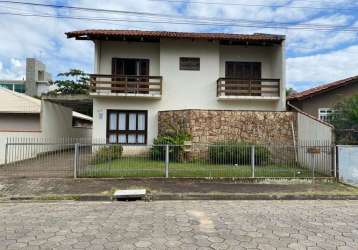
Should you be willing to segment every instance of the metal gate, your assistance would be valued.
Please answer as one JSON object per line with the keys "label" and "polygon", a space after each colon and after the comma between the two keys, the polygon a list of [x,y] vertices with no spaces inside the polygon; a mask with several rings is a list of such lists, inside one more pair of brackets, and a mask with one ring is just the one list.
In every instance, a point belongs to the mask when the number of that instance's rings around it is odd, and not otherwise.
{"label": "metal gate", "polygon": [[341,181],[351,184],[358,185],[358,146],[348,145],[339,145],[338,147],[337,145],[338,158],[339,176]]}
{"label": "metal gate", "polygon": [[53,140],[41,138],[32,138],[28,139],[20,138],[9,138],[5,146],[4,162],[0,163],[0,176],[11,177],[27,177],[54,178],[73,177],[73,170],[75,155],[74,149],[76,140],[72,139],[59,139]]}

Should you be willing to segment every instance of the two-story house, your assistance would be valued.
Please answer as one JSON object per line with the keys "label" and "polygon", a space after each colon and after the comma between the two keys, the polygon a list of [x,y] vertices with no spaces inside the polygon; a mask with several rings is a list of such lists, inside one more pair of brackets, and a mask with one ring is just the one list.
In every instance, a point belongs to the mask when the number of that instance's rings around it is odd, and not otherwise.
{"label": "two-story house", "polygon": [[[213,33],[195,33],[125,30],[83,30],[66,33],[67,37],[79,40],[90,40],[94,42],[95,68],[94,73],[91,77],[91,95],[93,99],[93,138],[105,138],[110,143],[135,144],[151,144],[158,133],[158,113],[165,111],[184,110],[212,110],[216,112],[225,111],[257,111],[268,112],[285,111],[286,102],[285,89],[285,37],[280,35],[258,34],[247,35],[239,34]],[[279,120],[272,124],[280,124]]]}

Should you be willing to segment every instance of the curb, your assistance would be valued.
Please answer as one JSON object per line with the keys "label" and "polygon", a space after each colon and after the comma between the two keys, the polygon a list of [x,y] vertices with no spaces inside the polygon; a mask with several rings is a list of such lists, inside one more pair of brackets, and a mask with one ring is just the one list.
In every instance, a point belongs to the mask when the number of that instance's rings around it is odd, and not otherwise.
{"label": "curb", "polygon": [[[148,201],[193,200],[358,200],[358,195],[326,195],[322,194],[312,195],[306,195],[298,194],[300,195],[290,194],[277,195],[263,194],[209,194],[191,193],[193,194],[181,193],[177,194],[173,193],[158,193],[156,194],[150,194],[146,196],[143,200]],[[19,202],[26,201],[37,201],[42,202],[57,201],[115,201],[112,196],[106,195],[92,195],[75,195],[41,196],[25,196],[3,197],[0,202],[8,202],[15,201]]]}
{"label": "curb", "polygon": [[156,194],[158,195],[153,195],[152,200],[156,201],[163,200],[358,200],[358,195],[294,195],[290,194],[280,195],[275,195],[255,194],[253,195],[249,194]]}

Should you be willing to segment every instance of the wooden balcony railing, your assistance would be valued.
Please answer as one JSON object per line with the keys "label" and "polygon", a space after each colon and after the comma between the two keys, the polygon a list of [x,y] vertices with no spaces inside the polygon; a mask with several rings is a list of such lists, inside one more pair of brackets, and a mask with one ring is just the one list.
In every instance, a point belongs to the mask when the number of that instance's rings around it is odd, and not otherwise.
{"label": "wooden balcony railing", "polygon": [[95,74],[91,74],[90,77],[90,91],[97,94],[106,95],[118,94],[138,96],[154,96],[160,97],[162,94],[162,76],[147,76],[125,75],[111,75]]}
{"label": "wooden balcony railing", "polygon": [[261,79],[249,80],[234,78],[219,78],[217,81],[217,96],[220,97],[226,96],[231,97],[249,96],[258,97],[280,97],[280,79]]}

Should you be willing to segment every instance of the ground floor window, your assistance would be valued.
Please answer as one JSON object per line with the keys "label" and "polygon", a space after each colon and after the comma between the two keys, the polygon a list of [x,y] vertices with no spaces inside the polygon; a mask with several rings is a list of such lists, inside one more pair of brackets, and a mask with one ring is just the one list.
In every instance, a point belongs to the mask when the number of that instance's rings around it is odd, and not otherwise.
{"label": "ground floor window", "polygon": [[333,109],[329,108],[319,108],[318,112],[319,118],[320,120],[330,123],[332,118],[333,112],[334,112]]}
{"label": "ground floor window", "polygon": [[115,144],[147,144],[147,111],[118,110],[108,110],[107,115],[107,142]]}

